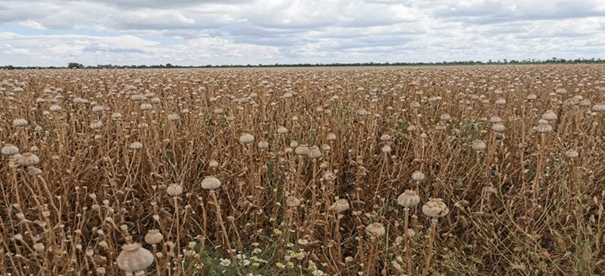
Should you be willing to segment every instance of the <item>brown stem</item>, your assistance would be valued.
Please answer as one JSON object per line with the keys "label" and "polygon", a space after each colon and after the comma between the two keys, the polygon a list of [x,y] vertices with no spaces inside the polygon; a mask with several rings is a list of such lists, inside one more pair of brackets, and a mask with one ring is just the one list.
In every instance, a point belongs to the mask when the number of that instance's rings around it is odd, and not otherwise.
{"label": "brown stem", "polygon": [[433,218],[431,221],[430,235],[429,240],[427,252],[427,254],[425,266],[423,270],[422,276],[426,276],[427,275],[429,270],[430,264],[433,254],[433,242],[435,238],[437,222],[437,218]]}
{"label": "brown stem", "polygon": [[408,227],[409,213],[410,209],[406,207],[405,209],[404,207],[404,244],[406,247],[406,257],[408,272],[408,276],[412,276],[412,271],[413,267],[411,255],[411,248],[408,243],[409,238],[408,233]]}
{"label": "brown stem", "polygon": [[220,206],[217,198],[216,193],[213,189],[212,191],[211,189],[210,194],[214,202],[216,209],[217,218],[223,234],[229,254],[232,260],[234,266],[235,266],[239,274],[239,269],[237,263],[237,259],[235,255],[232,250],[232,249],[226,229],[222,218],[221,213]]}

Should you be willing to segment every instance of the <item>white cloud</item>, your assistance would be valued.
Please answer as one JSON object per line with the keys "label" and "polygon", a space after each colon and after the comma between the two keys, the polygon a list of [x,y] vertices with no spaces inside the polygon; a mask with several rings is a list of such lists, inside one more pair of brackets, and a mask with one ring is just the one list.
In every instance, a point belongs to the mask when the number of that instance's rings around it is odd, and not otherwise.
{"label": "white cloud", "polygon": [[209,37],[192,39],[181,45],[163,46],[156,42],[139,38],[131,35],[125,35],[109,37],[102,37],[83,35],[22,35],[11,33],[0,33],[0,51],[4,51],[5,55],[0,55],[0,64],[65,65],[70,62],[77,62],[94,65],[99,64],[159,64],[169,63],[187,65],[236,63],[241,64],[257,64],[264,61],[269,60],[275,63],[279,61],[280,53],[279,49],[275,47],[236,43],[225,39]]}
{"label": "white cloud", "polygon": [[26,20],[24,21],[20,21],[19,24],[20,25],[33,29],[40,30],[44,30],[46,29],[43,25],[38,22],[31,20]]}

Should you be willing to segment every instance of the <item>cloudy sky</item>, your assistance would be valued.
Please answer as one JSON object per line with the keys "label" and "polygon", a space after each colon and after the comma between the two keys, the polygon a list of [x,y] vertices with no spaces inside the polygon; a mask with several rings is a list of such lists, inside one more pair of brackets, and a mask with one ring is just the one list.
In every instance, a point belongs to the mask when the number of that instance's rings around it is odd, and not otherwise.
{"label": "cloudy sky", "polygon": [[25,66],[29,65],[66,66],[68,62],[78,62],[86,65],[109,64],[166,64],[191,65],[305,63],[397,62],[479,60],[572,58],[605,58],[605,1],[597,0],[328,0],[86,0],[0,0],[0,65]]}

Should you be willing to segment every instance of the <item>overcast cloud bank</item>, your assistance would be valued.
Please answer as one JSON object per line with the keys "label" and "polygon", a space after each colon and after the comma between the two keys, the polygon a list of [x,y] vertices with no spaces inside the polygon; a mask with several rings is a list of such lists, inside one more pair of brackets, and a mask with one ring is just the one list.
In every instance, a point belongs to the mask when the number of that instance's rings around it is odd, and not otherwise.
{"label": "overcast cloud bank", "polygon": [[434,0],[428,1],[354,0],[350,1],[232,0],[191,1],[187,0],[168,1],[114,0],[110,5],[104,1],[41,0],[37,1],[0,1],[0,65],[33,66],[64,66],[69,62],[78,62],[86,65],[109,64],[163,64],[196,65],[300,63],[409,62],[435,62],[460,60],[547,59],[554,57],[570,59],[581,58],[605,58],[605,2],[596,0],[580,1],[515,1],[466,0],[456,1]]}

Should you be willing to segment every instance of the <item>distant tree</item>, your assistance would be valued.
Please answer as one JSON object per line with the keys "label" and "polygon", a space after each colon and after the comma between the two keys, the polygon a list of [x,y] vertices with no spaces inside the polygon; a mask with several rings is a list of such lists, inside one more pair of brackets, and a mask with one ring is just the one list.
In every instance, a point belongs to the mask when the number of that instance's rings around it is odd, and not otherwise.
{"label": "distant tree", "polygon": [[68,65],[68,69],[80,69],[85,68],[85,66],[79,63],[74,62],[70,62]]}

